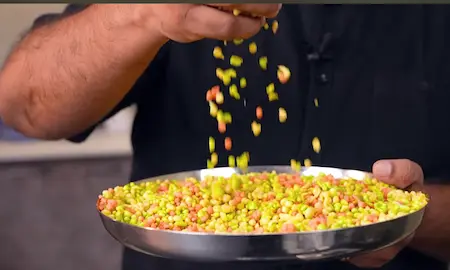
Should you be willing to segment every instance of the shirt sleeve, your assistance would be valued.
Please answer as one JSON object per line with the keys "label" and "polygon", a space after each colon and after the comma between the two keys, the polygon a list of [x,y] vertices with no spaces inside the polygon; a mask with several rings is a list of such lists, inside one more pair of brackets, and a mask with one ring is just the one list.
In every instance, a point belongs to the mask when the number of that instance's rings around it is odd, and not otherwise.
{"label": "shirt sleeve", "polygon": [[[123,109],[128,107],[136,103],[149,91],[152,91],[159,87],[159,81],[161,77],[156,75],[164,69],[164,63],[163,56],[167,52],[167,43],[161,49],[145,72],[141,76],[129,92],[125,96],[103,119],[86,130],[72,137],[67,138],[69,141],[79,143],[85,141],[94,130],[102,123]],[[80,4],[69,4],[62,13],[50,14],[46,14],[42,15],[35,20],[32,27],[35,28],[45,24],[51,23],[63,17],[69,16],[81,11],[89,6],[87,3],[86,5]]]}

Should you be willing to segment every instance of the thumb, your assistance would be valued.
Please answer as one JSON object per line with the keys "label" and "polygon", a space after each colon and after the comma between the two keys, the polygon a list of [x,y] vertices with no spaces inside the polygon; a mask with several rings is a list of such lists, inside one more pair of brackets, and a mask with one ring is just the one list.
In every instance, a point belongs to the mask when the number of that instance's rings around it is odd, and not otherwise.
{"label": "thumb", "polygon": [[374,163],[372,170],[375,178],[388,184],[390,184],[402,189],[403,189],[415,183],[423,183],[423,172],[420,166],[416,163],[410,160],[406,159],[393,159],[391,160],[380,160]]}

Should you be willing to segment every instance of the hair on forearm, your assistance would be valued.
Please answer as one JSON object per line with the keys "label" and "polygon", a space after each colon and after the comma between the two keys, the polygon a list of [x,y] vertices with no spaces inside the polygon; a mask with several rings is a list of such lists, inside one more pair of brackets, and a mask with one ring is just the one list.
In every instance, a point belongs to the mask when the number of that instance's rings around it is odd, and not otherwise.
{"label": "hair on forearm", "polygon": [[[42,15],[35,19],[31,27],[19,34],[19,38],[18,39],[9,50],[9,56],[19,42],[23,40],[30,32],[44,26],[47,26],[60,20],[66,18],[75,14],[82,11],[90,5],[88,4],[68,4],[62,13],[54,13],[46,14]],[[3,67],[4,63],[0,65],[0,71]]]}
{"label": "hair on forearm", "polygon": [[[87,8],[91,4],[68,4],[62,13],[56,13],[46,14],[42,15],[36,19],[34,21],[31,27],[20,34],[18,40],[14,44],[9,51],[8,55],[10,55],[13,50],[17,45],[21,41],[32,31],[37,29],[57,22],[62,19],[69,17],[82,11]],[[4,65],[0,65],[0,71],[3,66]]]}
{"label": "hair on forearm", "polygon": [[[152,61],[160,49],[167,41],[157,30],[151,31],[137,24],[134,15],[138,7],[132,4],[126,5],[107,5],[99,4],[90,6],[84,10],[80,8],[66,11],[65,15],[47,17],[37,23],[37,29],[31,31],[17,44],[5,63],[4,67],[0,73],[0,113],[5,123],[29,137],[52,140],[70,137],[94,125],[103,119],[127,94]],[[83,11],[75,14],[76,10]]]}

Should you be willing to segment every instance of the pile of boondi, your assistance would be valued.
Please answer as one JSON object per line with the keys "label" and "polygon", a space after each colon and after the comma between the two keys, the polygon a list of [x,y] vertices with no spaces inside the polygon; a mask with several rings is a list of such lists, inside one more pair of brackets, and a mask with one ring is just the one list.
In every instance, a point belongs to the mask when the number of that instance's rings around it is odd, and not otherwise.
{"label": "pile of boondi", "polygon": [[228,178],[211,176],[202,181],[192,178],[181,180],[163,180],[141,183],[131,183],[106,190],[99,196],[97,207],[103,214],[117,221],[139,226],[166,230],[215,233],[255,233],[300,232],[354,227],[388,220],[417,211],[425,206],[428,201],[426,195],[420,192],[411,192],[400,190],[374,179],[359,181],[352,179],[336,179],[329,175],[321,175],[314,177],[295,174],[266,173],[235,174]]}

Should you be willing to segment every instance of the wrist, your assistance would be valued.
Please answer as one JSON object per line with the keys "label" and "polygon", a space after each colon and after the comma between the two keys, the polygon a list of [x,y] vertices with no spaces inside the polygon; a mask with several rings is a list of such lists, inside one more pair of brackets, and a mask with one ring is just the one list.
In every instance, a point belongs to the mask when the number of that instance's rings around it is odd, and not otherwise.
{"label": "wrist", "polygon": [[142,35],[147,37],[153,41],[163,44],[169,40],[162,32],[160,28],[161,23],[159,20],[159,16],[157,16],[152,7],[156,4],[124,4],[118,5],[121,10],[119,12],[119,16],[122,16],[122,20],[125,21],[140,31],[141,31]]}

